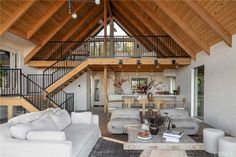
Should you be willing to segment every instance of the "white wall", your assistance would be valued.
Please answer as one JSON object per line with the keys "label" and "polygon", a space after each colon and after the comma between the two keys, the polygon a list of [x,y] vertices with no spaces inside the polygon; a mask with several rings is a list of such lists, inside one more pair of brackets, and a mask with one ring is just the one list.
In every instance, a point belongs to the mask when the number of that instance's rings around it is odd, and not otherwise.
{"label": "white wall", "polygon": [[90,72],[87,72],[85,73],[77,79],[71,83],[65,88],[64,89],[65,92],[70,93],[74,93],[74,101],[75,107],[74,105],[76,111],[81,110],[88,110],[90,107],[90,95],[88,91],[89,91],[89,81],[88,81],[90,78]]}
{"label": "white wall", "polygon": [[209,124],[215,127],[223,130],[231,135],[236,136],[236,122],[235,124],[236,116],[236,34],[233,37],[233,45],[230,49],[223,41],[211,47],[211,52],[209,57],[205,52],[199,52],[197,55],[196,61],[192,61],[192,64],[189,66],[181,68],[177,70],[177,80],[176,78],[177,85],[180,85],[181,92],[187,99],[189,110],[191,107],[191,72],[193,68],[203,65],[205,66],[205,73],[204,96],[204,121]]}

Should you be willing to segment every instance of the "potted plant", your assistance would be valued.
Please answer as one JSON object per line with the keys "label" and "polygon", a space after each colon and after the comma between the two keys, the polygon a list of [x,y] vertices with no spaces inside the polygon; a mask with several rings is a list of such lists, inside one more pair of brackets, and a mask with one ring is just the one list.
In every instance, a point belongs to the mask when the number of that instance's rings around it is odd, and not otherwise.
{"label": "potted plant", "polygon": [[159,115],[149,117],[148,119],[150,124],[149,129],[150,133],[153,135],[157,135],[161,126],[165,125],[164,124],[165,117],[162,116],[158,114]]}
{"label": "potted plant", "polygon": [[113,80],[113,85],[115,88],[116,93],[118,94],[122,94],[123,92],[122,86],[124,82],[128,81],[127,80],[119,77],[116,75],[115,74],[115,79],[111,79]]}

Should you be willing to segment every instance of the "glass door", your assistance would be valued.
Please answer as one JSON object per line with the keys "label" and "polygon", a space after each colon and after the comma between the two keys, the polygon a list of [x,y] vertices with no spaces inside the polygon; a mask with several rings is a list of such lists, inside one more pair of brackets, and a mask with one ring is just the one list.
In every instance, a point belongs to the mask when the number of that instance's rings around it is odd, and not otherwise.
{"label": "glass door", "polygon": [[204,119],[204,65],[202,66],[200,66],[194,69],[194,116],[202,120]]}

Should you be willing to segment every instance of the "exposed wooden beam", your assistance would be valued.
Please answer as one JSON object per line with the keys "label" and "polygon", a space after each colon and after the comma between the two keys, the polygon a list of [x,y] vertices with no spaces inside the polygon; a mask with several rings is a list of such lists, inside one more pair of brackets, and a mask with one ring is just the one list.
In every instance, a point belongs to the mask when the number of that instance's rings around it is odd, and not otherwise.
{"label": "exposed wooden beam", "polygon": [[162,29],[172,37],[186,52],[195,60],[196,58],[196,54],[192,49],[188,47],[182,39],[176,35],[173,31],[163,20],[158,14],[146,6],[147,5],[141,2],[135,1],[136,5],[137,3],[139,7],[143,9],[142,10],[154,20],[158,25],[162,27]]}
{"label": "exposed wooden beam", "polygon": [[81,17],[83,18],[79,20],[77,24],[70,29],[63,37],[62,39],[61,37],[61,41],[65,41],[69,39],[86,21],[88,21],[89,18],[94,16],[94,13],[99,9],[98,7],[94,7],[93,9],[88,12],[90,13],[88,13],[83,17]]}
{"label": "exposed wooden beam", "polygon": [[164,1],[154,1],[163,12],[173,21],[188,35],[190,39],[191,39],[199,46],[208,54],[210,54],[210,46],[200,39],[198,35],[192,30],[190,28],[177,14],[173,9],[169,7],[167,3]]}
{"label": "exposed wooden beam", "polygon": [[199,3],[195,1],[185,0],[185,1],[189,6],[189,7],[193,9],[197,15],[203,19],[201,20],[204,20],[209,26],[211,28],[223,39],[228,46],[232,47],[232,35],[219,23],[202,7]]}
{"label": "exposed wooden beam", "polygon": [[14,12],[11,16],[12,17],[9,17],[2,25],[1,23],[0,36],[12,26],[13,26],[18,19],[36,2],[37,1],[33,0],[27,0],[29,1],[25,1],[21,7]]}
{"label": "exposed wooden beam", "polygon": [[[126,13],[125,17],[130,17],[130,20],[131,21],[135,22],[137,21],[142,24],[142,26],[145,28],[139,32],[143,32],[142,33],[145,34],[144,32],[149,33],[148,35],[153,34],[159,34],[159,33],[155,26],[151,25],[150,23],[150,19],[148,20],[143,18],[141,14],[140,13],[135,11],[134,9],[130,9],[131,6],[127,5],[129,4],[123,3],[125,4],[119,7],[121,13]],[[167,56],[169,55],[164,52],[166,51],[161,51],[157,45],[156,44],[158,43],[151,41],[154,45],[156,45],[154,50],[157,49],[159,49],[159,53],[160,52],[162,56]],[[132,23],[134,24],[134,27],[140,28],[140,24],[136,23]],[[164,46],[164,45],[162,41],[158,40],[160,46]],[[175,54],[175,53],[171,51],[168,47],[165,46],[165,47],[170,50],[169,51],[170,53]],[[137,17],[137,18],[135,21],[134,18],[131,18],[133,16]],[[127,10],[128,10],[133,14],[128,13]],[[115,6],[115,3],[114,4]]]}
{"label": "exposed wooden beam", "polygon": [[104,0],[104,53],[103,51],[104,56],[107,56],[107,0]]}
{"label": "exposed wooden beam", "polygon": [[107,93],[108,88],[107,90],[108,84],[107,86],[108,80],[107,82],[108,74],[108,70],[107,66],[104,66],[104,75],[103,79],[104,83],[103,81],[104,87],[104,113],[107,113],[108,105],[108,91]]}
{"label": "exposed wooden beam", "polygon": [[59,8],[65,4],[66,0],[62,0],[60,1],[56,1],[54,5],[52,6],[54,7],[49,8],[49,9],[46,13],[41,19],[37,21],[35,25],[29,30],[27,32],[27,39],[30,39],[44,24],[56,13]]}
{"label": "exposed wooden beam", "polygon": [[[72,18],[70,14],[69,13],[66,17],[66,18],[63,19],[59,25],[56,26],[58,27],[54,27],[56,28],[52,30],[54,31],[49,32],[45,39],[42,40],[42,46],[40,47],[36,47],[28,54],[27,55],[24,59],[24,62],[27,63],[28,63],[31,58],[47,43],[57,32],[63,28],[66,23],[68,23],[71,18]],[[85,4],[83,3],[81,4],[80,4],[74,7],[73,11],[71,12],[76,12],[82,8]]]}

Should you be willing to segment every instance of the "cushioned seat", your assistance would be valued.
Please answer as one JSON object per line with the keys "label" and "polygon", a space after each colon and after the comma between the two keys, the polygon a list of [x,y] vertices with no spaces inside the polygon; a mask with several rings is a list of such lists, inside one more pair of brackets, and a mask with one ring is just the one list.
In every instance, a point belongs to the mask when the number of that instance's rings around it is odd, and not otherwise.
{"label": "cushioned seat", "polygon": [[122,108],[124,109],[117,109],[112,111],[111,118],[107,125],[108,129],[108,131],[112,133],[113,134],[118,134],[127,133],[127,127],[130,125],[141,125],[140,114],[138,109],[126,108]]}
{"label": "cushioned seat", "polygon": [[218,142],[219,138],[223,137],[225,134],[222,130],[211,128],[206,128],[204,129],[203,130],[203,141],[205,149],[205,151],[209,152],[210,153],[214,154],[218,153]]}
{"label": "cushioned seat", "polygon": [[193,135],[197,134],[197,133],[199,129],[199,124],[196,122],[190,119],[173,119],[172,121],[176,126],[177,127],[183,130],[184,133],[188,135]]}
{"label": "cushioned seat", "polygon": [[[72,153],[73,157],[81,156],[78,154],[82,153],[84,153],[80,151],[85,151],[84,148],[87,145],[91,145],[91,144],[95,145],[97,141],[100,137],[99,132],[100,132],[98,126],[94,124],[93,125],[84,123],[78,123],[80,124],[76,124],[70,125],[63,130],[65,132],[66,138],[67,140],[72,142]],[[87,152],[90,152],[91,150],[88,150],[86,149]],[[87,147],[90,148],[92,149],[92,147]]]}
{"label": "cushioned seat", "polygon": [[219,151],[218,153],[219,157],[236,157],[236,138],[232,137],[221,137],[219,140]]}

